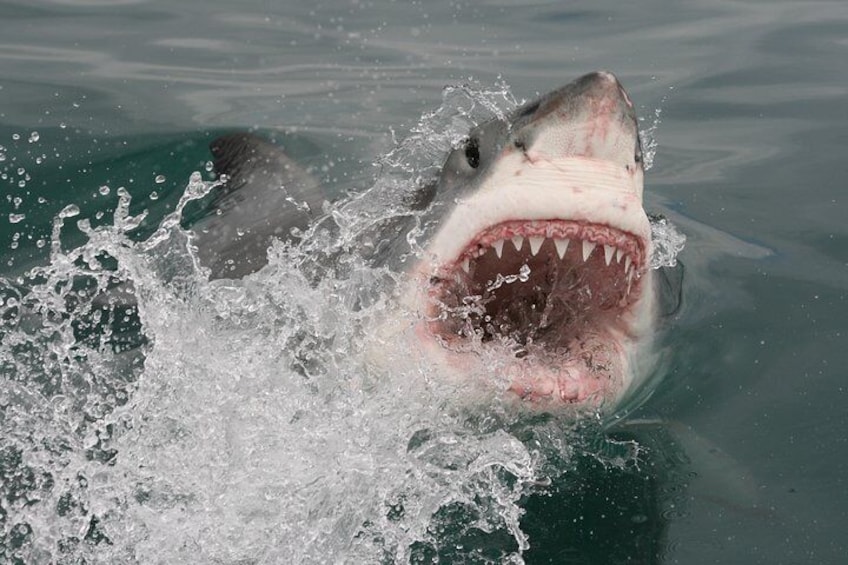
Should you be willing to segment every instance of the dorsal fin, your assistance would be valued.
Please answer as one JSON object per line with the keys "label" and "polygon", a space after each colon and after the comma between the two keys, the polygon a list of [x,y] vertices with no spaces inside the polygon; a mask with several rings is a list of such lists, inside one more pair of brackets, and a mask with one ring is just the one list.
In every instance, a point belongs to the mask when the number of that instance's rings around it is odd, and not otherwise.
{"label": "dorsal fin", "polygon": [[279,147],[266,140],[249,133],[235,133],[216,138],[210,145],[216,172],[227,177],[226,183],[212,202],[209,215],[193,226],[201,263],[211,269],[211,278],[239,278],[256,271],[267,263],[267,247],[274,238],[285,239],[290,236],[292,228],[305,228],[321,209],[323,198],[318,182]]}

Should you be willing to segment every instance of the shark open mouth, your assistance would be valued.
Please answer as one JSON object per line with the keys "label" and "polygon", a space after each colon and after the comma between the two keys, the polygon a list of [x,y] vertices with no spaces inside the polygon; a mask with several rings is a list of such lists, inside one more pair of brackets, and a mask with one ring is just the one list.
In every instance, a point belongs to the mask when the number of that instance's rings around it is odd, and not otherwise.
{"label": "shark open mouth", "polygon": [[644,376],[653,359],[654,277],[648,261],[652,252],[650,223],[643,207],[644,166],[635,110],[616,78],[606,71],[585,76],[503,116],[477,125],[447,154],[437,182],[416,193],[416,229],[408,235],[421,255],[399,295],[400,301],[414,316],[410,326],[400,320],[385,327],[380,343],[396,347],[395,337],[408,338],[409,354],[440,377],[467,382],[529,401],[518,405],[555,410],[566,404],[593,409],[617,405]]}
{"label": "shark open mouth", "polygon": [[556,219],[552,220],[507,221],[485,229],[476,235],[454,261],[442,267],[430,281],[430,330],[443,346],[455,352],[466,352],[482,347],[497,347],[506,359],[513,382],[511,389],[523,397],[540,398],[554,395],[563,401],[581,402],[610,388],[608,380],[620,373],[620,354],[614,350],[614,335],[628,333],[627,314],[642,292],[640,279],[645,265],[645,244],[636,236],[608,225]]}

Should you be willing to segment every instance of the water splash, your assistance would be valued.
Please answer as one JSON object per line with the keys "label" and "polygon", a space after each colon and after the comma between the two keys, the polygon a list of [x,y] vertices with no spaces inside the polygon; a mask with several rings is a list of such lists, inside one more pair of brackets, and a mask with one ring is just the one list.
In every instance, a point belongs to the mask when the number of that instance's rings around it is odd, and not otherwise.
{"label": "water splash", "polygon": [[657,269],[665,267],[673,267],[677,265],[677,257],[684,247],[686,240],[686,236],[679,231],[676,226],[666,218],[662,217],[651,218],[651,223],[652,253],[650,265],[652,269]]}
{"label": "water splash", "polygon": [[648,119],[640,116],[639,120],[642,124],[639,129],[639,135],[643,152],[643,164],[645,172],[650,170],[653,166],[658,147],[658,141],[656,135],[660,125],[662,122],[661,117],[663,109],[663,105],[667,102],[671,92],[675,87],[669,87],[670,93],[663,96],[658,107],[654,108],[653,112],[653,116],[648,127],[643,125]]}
{"label": "water splash", "polygon": [[[470,129],[492,118],[503,118],[520,104],[504,82],[488,89],[473,85],[446,86],[442,93],[442,103],[438,109],[423,116],[411,130],[410,135],[398,143],[396,147],[376,161],[381,171],[374,186],[360,195],[332,207],[330,212],[334,221],[343,230],[343,239],[348,242],[356,240],[368,244],[367,235],[370,230],[400,216],[408,215],[407,206],[409,200],[416,191],[437,178],[448,152],[462,144]],[[407,229],[407,242],[412,250],[418,253],[423,252],[417,242],[424,232],[424,228],[415,216]]]}
{"label": "water splash", "polygon": [[[491,92],[461,87],[446,90],[442,108],[424,117],[406,141],[380,161],[385,171],[370,191],[328,207],[325,219],[303,233],[300,242],[273,244],[267,268],[242,280],[209,280],[194,251],[192,233],[180,226],[184,207],[219,187],[194,172],[175,208],[148,238],[134,236],[147,215],[130,215],[131,194],[121,187],[112,221],[94,228],[75,205],[66,207],[53,221],[49,262],[14,280],[0,279],[0,519],[4,560],[12,563],[51,562],[128,563],[431,562],[435,559],[519,564],[530,542],[522,528],[522,500],[565,472],[580,438],[572,421],[524,416],[492,402],[483,413],[455,404],[466,392],[432,377],[428,367],[407,365],[404,352],[385,347],[397,370],[391,375],[371,373],[365,354],[371,328],[392,309],[397,273],[371,264],[352,250],[372,228],[401,215],[404,196],[434,175],[444,153],[460,141],[468,127],[516,106],[506,87]],[[68,250],[63,240],[66,223],[73,221],[87,241]],[[416,242],[419,227],[411,223],[409,241]]]}

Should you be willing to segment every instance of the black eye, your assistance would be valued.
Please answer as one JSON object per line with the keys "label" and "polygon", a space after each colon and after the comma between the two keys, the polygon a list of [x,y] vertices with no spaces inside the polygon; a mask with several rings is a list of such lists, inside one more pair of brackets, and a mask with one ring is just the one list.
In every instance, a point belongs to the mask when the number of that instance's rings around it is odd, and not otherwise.
{"label": "black eye", "polygon": [[465,149],[465,156],[468,163],[472,168],[478,168],[480,162],[479,141],[475,138],[471,138],[466,142]]}

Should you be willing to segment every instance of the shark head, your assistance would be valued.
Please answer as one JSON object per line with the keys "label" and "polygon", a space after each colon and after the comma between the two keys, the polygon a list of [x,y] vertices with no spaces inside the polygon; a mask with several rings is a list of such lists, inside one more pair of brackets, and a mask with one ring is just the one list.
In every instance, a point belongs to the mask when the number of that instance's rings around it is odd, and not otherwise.
{"label": "shark head", "polygon": [[643,208],[643,165],[637,122],[632,102],[614,75],[597,71],[522,106],[503,119],[488,121],[471,130],[463,143],[448,155],[437,183],[427,192],[423,212],[425,238],[422,255],[401,292],[402,305],[414,313],[413,349],[424,354],[429,367],[454,375],[493,375],[509,392],[535,406],[564,405],[600,406],[617,402],[638,378],[638,355],[651,334],[653,304],[650,267],[651,245],[649,220]]}
{"label": "shark head", "polygon": [[[400,316],[388,316],[369,332],[368,356],[378,364],[397,362],[392,350],[428,369],[428,373],[457,378],[464,383],[481,374],[529,406],[605,406],[619,402],[651,365],[650,344],[655,316],[649,220],[643,208],[643,164],[636,118],[631,101],[614,75],[597,71],[522,106],[508,115],[476,126],[448,155],[435,182],[422,187],[409,202],[415,215],[402,214],[400,221],[416,220],[417,263],[400,279]],[[316,220],[311,211],[321,209],[321,194],[316,185],[279,147],[247,133],[222,136],[211,143],[216,170],[230,180],[212,205],[216,210],[194,225],[194,242],[214,278],[238,278],[265,265],[269,241]],[[374,240],[387,246],[375,245],[377,263],[384,260],[390,268],[405,266],[409,243],[397,223],[386,229],[379,223]],[[355,215],[364,205],[355,198],[350,204]]]}

